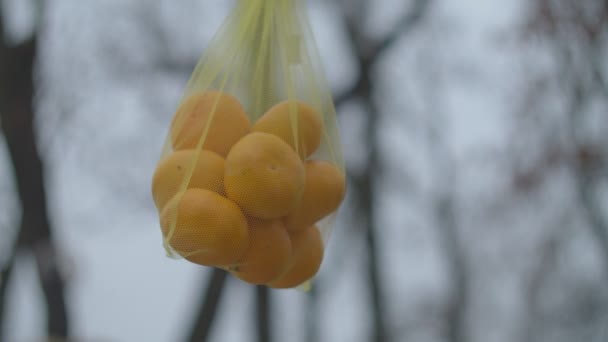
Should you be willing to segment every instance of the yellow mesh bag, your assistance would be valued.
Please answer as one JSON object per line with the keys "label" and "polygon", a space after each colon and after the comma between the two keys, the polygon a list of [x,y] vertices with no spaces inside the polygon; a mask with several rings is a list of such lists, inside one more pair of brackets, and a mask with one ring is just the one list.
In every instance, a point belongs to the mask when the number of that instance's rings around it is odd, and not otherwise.
{"label": "yellow mesh bag", "polygon": [[333,226],[336,214],[345,194],[345,175],[336,117],[331,95],[305,13],[297,0],[240,0],[209,44],[195,69],[172,119],[164,148],[152,180],[152,193],[159,215],[164,247],[170,257],[183,258],[197,264],[225,269],[244,282],[279,288],[306,286],[317,273],[323,260],[324,248]]}

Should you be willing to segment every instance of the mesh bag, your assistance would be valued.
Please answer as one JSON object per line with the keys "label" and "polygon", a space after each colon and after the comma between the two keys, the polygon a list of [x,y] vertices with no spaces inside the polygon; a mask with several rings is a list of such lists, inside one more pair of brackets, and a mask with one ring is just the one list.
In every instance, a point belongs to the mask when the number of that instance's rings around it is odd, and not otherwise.
{"label": "mesh bag", "polygon": [[173,116],[163,151],[152,180],[153,199],[158,210],[164,247],[170,257],[185,259],[196,264],[224,269],[243,281],[278,288],[306,286],[317,273],[323,260],[324,248],[333,226],[336,214],[345,194],[345,173],[334,106],[305,13],[297,0],[238,0],[234,8],[209,44],[195,69]]}

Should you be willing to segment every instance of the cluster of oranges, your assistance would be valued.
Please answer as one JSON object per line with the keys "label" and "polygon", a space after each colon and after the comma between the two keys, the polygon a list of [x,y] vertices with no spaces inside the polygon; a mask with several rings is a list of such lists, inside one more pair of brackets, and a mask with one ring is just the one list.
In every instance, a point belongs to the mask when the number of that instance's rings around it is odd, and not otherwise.
{"label": "cluster of oranges", "polygon": [[319,147],[323,130],[323,119],[313,108],[299,101],[285,101],[274,105],[253,124],[238,100],[230,94],[213,91],[196,93],[186,98],[179,107],[171,123],[170,136],[173,152],[161,160],[153,176],[152,189],[154,201],[160,213],[161,230],[165,239],[174,251],[193,263],[226,269],[239,279],[252,284],[264,284],[276,288],[290,288],[301,284],[316,274],[323,260],[324,246],[317,223],[337,210],[345,195],[345,178],[343,172],[331,162],[309,158]]}

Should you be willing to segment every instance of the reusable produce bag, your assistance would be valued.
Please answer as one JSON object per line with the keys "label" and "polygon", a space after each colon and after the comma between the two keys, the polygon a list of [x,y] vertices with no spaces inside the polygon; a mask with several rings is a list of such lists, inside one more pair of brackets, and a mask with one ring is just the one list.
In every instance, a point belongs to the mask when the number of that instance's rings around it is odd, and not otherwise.
{"label": "reusable produce bag", "polygon": [[324,257],[324,250],[346,190],[344,166],[334,105],[305,12],[299,0],[239,0],[232,11],[205,50],[188,83],[171,121],[164,148],[152,179],[152,196],[158,212],[164,247],[169,256],[205,266],[223,268],[244,282],[278,288],[289,288],[306,285],[317,273]]}

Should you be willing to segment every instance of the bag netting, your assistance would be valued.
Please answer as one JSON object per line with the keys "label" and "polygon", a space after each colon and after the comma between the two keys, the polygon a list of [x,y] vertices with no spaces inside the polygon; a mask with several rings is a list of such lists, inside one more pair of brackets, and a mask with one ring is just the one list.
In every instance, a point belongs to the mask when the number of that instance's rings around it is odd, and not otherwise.
{"label": "bag netting", "polygon": [[305,12],[298,0],[239,0],[226,20],[207,47],[193,73],[171,122],[163,151],[152,180],[153,198],[159,213],[164,246],[169,256],[184,259],[197,264],[224,269],[245,282],[279,288],[290,288],[305,284],[317,274],[323,259],[325,245],[334,224],[336,213],[345,195],[345,175],[336,117],[331,95],[318,55]]}

